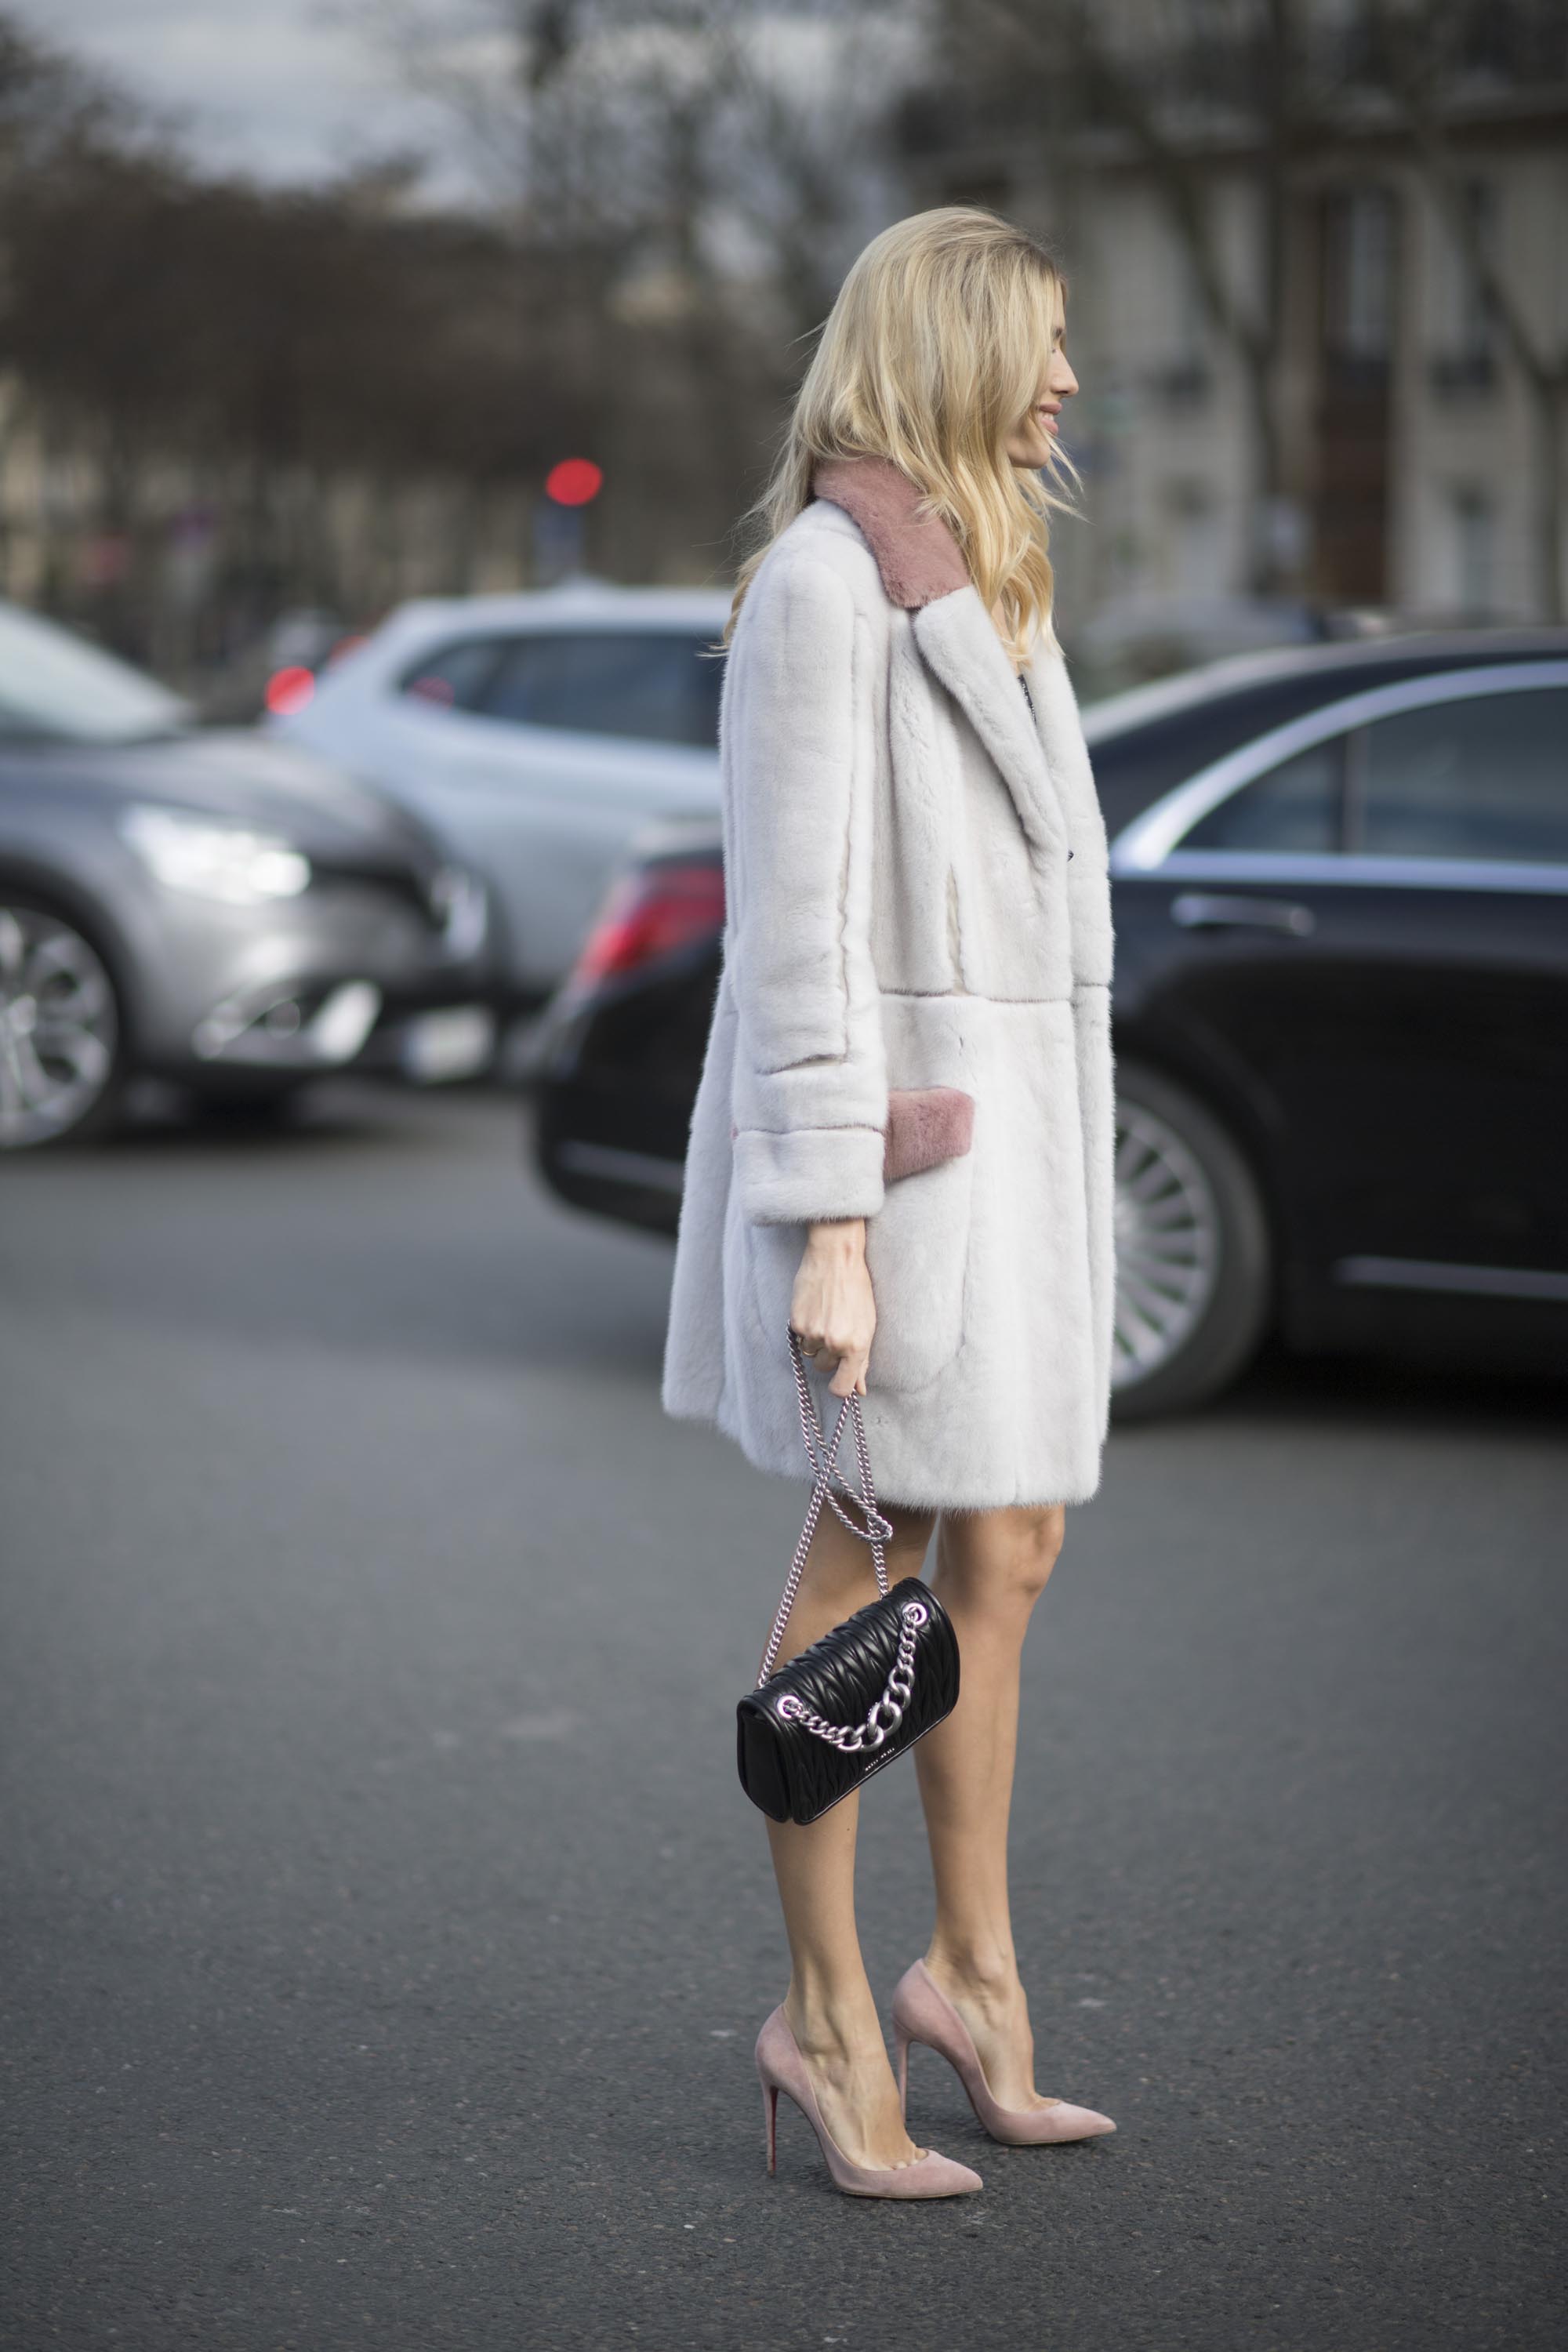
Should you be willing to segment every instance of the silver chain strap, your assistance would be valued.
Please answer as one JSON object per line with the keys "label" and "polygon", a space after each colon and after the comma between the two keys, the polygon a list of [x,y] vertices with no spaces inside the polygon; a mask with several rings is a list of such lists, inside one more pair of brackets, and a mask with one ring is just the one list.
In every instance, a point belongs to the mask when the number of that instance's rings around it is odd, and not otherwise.
{"label": "silver chain strap", "polygon": [[[772,1675],[825,1500],[849,1532],[870,1546],[879,1594],[885,1599],[890,1591],[884,1551],[895,1530],[878,1508],[858,1397],[853,1390],[843,1402],[831,1442],[819,1422],[806,1379],[799,1336],[792,1328],[788,1336],[805,1446],[816,1475],[811,1498],[757,1680],[760,1688]],[[814,1734],[848,1754],[880,1747],[900,1721],[912,1695],[914,1651],[920,1627],[929,1621],[929,1612],[918,1601],[904,1604],[898,1652],[885,1688],[862,1723],[855,1726],[833,1726],[789,1693],[778,1704],[781,1720],[798,1721]],[[837,1453],[847,1419],[852,1426],[860,1475],[858,1494],[837,1467]],[[850,1517],[834,1489],[836,1484],[845,1500],[858,1507],[866,1524]]]}

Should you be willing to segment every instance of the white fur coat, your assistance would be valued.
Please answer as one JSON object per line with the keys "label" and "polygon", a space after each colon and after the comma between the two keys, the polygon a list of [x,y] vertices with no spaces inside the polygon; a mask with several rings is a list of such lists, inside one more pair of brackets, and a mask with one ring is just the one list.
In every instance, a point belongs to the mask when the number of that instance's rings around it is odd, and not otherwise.
{"label": "white fur coat", "polygon": [[[894,1504],[953,1508],[1082,1501],[1097,1488],[1108,1412],[1112,1291],[1112,1067],[1108,1014],[1112,951],[1105,835],[1071,688],[1058,653],[1043,647],[1027,673],[1032,710],[946,526],[915,514],[916,488],[884,459],[858,458],[819,469],[814,500],[772,546],[745,599],[730,655],[720,722],[727,898],[723,971],[692,1124],[664,1368],[663,1403],[670,1414],[717,1423],[763,1470],[807,1475],[785,1336],[792,1288],[810,1221],[863,1215],[878,1318],[863,1411],[878,1491]],[[884,1180],[889,1089],[959,1088],[974,1103],[971,1148],[923,1171]],[[837,1406],[814,1375],[823,1413]]]}

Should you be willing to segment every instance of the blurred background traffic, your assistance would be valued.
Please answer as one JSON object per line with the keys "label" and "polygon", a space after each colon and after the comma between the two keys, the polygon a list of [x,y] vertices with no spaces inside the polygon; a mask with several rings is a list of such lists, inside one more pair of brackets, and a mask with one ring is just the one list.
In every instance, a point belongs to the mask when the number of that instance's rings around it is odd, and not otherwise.
{"label": "blurred background traffic", "polygon": [[347,1072],[515,1091],[546,1183],[578,1209],[669,1232],[723,921],[715,747],[734,522],[756,493],[805,353],[849,257],[886,221],[931,204],[982,202],[1046,232],[1066,265],[1078,396],[1066,423],[1083,510],[1057,530],[1059,627],[1088,720],[1112,848],[1119,941],[1119,1410],[1146,1413],[1204,1402],[1264,1342],[1560,1369],[1568,1323],[1568,520],[1563,509],[1568,384],[1568,20],[1550,0],[1112,0],[757,6],[729,0],[345,0],[334,8],[56,0],[0,14],[0,1151],[80,1146],[148,1115],[279,1114],[315,1079]]}

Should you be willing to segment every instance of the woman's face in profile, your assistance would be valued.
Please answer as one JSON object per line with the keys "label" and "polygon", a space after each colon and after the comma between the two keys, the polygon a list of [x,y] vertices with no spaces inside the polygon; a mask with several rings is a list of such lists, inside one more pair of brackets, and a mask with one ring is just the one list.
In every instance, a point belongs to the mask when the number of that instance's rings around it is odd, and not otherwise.
{"label": "woman's face in profile", "polygon": [[1059,309],[1052,342],[1032,404],[1008,437],[1005,447],[1011,464],[1021,468],[1038,469],[1049,461],[1052,446],[1058,437],[1059,415],[1064,402],[1079,390],[1078,381],[1065,352],[1065,320]]}

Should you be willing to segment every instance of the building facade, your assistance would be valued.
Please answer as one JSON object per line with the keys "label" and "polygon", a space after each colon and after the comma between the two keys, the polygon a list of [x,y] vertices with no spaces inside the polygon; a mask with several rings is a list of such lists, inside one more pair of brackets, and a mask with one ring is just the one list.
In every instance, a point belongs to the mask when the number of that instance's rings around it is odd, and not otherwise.
{"label": "building facade", "polygon": [[[1057,535],[1067,624],[1128,604],[1217,605],[1267,594],[1331,610],[1369,609],[1424,619],[1537,621],[1565,618],[1564,430],[1568,424],[1568,81],[1500,70],[1450,87],[1426,141],[1388,104],[1343,102],[1282,162],[1234,111],[1178,115],[1163,130],[1163,157],[1103,122],[1080,132],[1019,118],[1017,103],[929,114],[912,162],[921,202],[982,201],[1047,234],[1069,278],[1069,349],[1083,388],[1065,437],[1085,477],[1085,521]],[[1189,229],[1197,217],[1232,314],[1268,345],[1263,363],[1215,318]]]}

